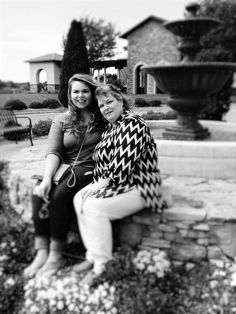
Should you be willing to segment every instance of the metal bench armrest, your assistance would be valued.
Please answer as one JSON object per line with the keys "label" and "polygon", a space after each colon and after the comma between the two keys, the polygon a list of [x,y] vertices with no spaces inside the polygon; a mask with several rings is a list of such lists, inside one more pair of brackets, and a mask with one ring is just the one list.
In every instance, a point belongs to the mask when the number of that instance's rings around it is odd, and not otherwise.
{"label": "metal bench armrest", "polygon": [[31,129],[32,127],[32,121],[30,117],[24,116],[16,116],[16,118],[17,120],[21,118],[25,118],[29,120],[29,123]]}

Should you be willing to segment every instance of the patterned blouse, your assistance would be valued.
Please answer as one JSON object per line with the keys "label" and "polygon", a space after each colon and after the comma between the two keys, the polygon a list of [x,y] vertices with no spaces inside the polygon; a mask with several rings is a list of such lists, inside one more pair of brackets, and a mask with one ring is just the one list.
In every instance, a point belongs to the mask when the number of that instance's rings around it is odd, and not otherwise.
{"label": "patterned blouse", "polygon": [[163,203],[161,189],[161,179],[160,172],[158,168],[158,164],[157,147],[148,127],[142,118],[125,109],[125,111],[117,121],[115,125],[109,124],[108,128],[103,133],[100,141],[95,148],[93,158],[95,160],[94,179],[97,180],[100,178],[110,178],[109,185],[96,192],[94,196],[98,198],[103,197],[111,197],[128,191],[136,187],[140,192],[146,203],[147,208],[157,211],[163,207]]}

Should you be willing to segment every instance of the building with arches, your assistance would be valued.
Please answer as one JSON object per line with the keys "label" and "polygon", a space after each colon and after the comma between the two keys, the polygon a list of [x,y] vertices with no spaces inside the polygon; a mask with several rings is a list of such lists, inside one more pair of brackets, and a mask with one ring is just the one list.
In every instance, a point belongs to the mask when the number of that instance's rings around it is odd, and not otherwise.
{"label": "building with arches", "polygon": [[[30,92],[35,93],[46,92],[50,93],[54,93],[58,92],[59,88],[59,81],[61,70],[62,55],[56,53],[52,53],[25,61],[28,62],[30,66]],[[122,81],[126,86],[127,78],[126,73],[127,59],[116,59],[112,60],[108,60],[96,61],[90,63],[90,68],[92,75],[97,71],[97,80],[100,81],[101,74],[103,77],[103,79],[106,83],[107,75],[107,69],[113,66],[116,70],[116,74],[118,79]],[[40,73],[45,70],[47,78],[45,83],[40,82]]]}
{"label": "building with arches", "polygon": [[[177,44],[175,36],[163,27],[165,20],[155,16],[150,16],[145,19],[120,36],[122,38],[128,40],[128,55],[127,59],[108,60],[96,61],[90,64],[91,68],[91,73],[97,72],[97,79],[100,80],[101,72],[106,83],[106,69],[113,66],[117,71],[117,76],[127,87],[127,92],[130,94],[155,94],[161,92],[156,85],[154,79],[149,75],[141,71],[141,67],[145,65],[155,64],[165,62],[172,63],[180,61],[180,55],[177,49]],[[39,80],[40,71],[45,70],[47,74],[47,86],[44,86],[44,90],[48,92],[57,92],[59,87],[59,80],[61,69],[62,56],[56,53],[52,53],[44,56],[25,61],[30,64],[30,92],[38,92],[42,91],[42,85]]]}
{"label": "building with arches", "polygon": [[177,49],[177,42],[175,36],[170,32],[164,28],[163,24],[165,20],[155,16],[150,16],[145,19],[120,36],[122,38],[127,39],[128,43],[127,73],[127,92],[131,94],[154,94],[161,92],[158,88],[153,78],[149,75],[141,71],[142,66],[160,63],[168,63],[166,62],[174,63],[180,61],[180,55]]}
{"label": "building with arches", "polygon": [[[48,92],[57,92],[59,88],[59,79],[61,71],[61,66],[62,56],[59,54],[55,53],[51,53],[46,55],[28,60],[25,62],[28,62],[30,66],[30,92],[34,93],[38,93],[43,91]],[[46,84],[42,84],[40,81],[40,75],[41,71],[45,71],[47,76],[46,80]]]}

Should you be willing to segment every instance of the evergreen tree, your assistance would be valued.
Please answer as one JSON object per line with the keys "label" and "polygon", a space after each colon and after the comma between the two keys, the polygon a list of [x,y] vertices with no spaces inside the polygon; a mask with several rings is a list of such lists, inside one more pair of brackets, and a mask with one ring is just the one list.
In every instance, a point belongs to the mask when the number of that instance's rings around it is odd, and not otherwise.
{"label": "evergreen tree", "polygon": [[[115,30],[115,26],[109,22],[108,23],[103,19],[96,20],[96,19],[87,16],[79,18],[83,28],[84,36],[86,41],[86,45],[89,61],[92,62],[94,61],[112,57],[114,56],[114,50],[116,47],[116,40],[119,33]],[[62,37],[62,44],[64,48],[68,39],[67,37]]]}
{"label": "evergreen tree", "polygon": [[60,83],[59,93],[58,98],[61,103],[64,107],[68,107],[67,91],[68,87],[68,81],[73,74],[80,73],[89,74],[90,72],[89,64],[86,46],[85,40],[84,38],[82,26],[80,22],[73,20],[70,27],[68,34],[61,66]]}

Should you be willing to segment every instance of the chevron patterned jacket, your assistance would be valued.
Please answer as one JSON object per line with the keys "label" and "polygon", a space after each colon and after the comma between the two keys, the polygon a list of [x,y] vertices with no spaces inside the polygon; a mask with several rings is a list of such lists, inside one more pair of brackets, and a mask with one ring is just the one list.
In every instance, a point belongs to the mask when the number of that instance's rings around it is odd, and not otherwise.
{"label": "chevron patterned jacket", "polygon": [[98,198],[103,197],[111,197],[128,191],[135,187],[139,190],[146,203],[147,208],[157,211],[163,207],[162,201],[161,184],[161,179],[160,172],[158,168],[158,164],[157,147],[148,127],[142,118],[125,109],[123,113],[114,126],[111,123],[103,133],[100,141],[95,148],[93,158],[95,160],[94,179],[97,180],[100,178],[110,178],[108,186],[96,192],[94,196]]}

